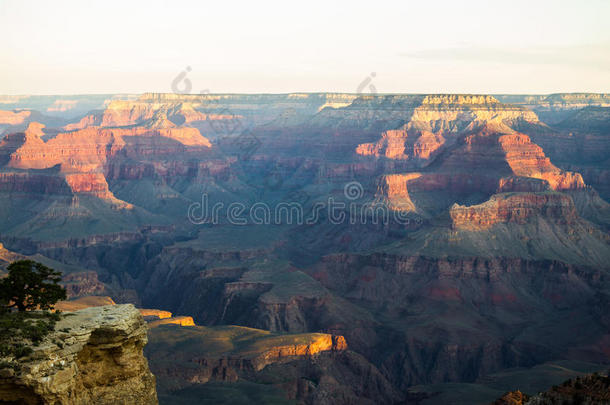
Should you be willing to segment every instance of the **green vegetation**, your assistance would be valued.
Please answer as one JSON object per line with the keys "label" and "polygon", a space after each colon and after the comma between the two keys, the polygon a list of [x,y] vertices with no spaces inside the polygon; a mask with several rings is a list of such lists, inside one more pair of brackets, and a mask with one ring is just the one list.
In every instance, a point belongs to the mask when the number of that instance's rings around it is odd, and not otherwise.
{"label": "green vegetation", "polygon": [[15,361],[32,353],[33,349],[29,345],[38,346],[49,333],[54,330],[56,324],[61,318],[60,313],[53,313],[46,311],[29,311],[25,312],[6,312],[0,315],[0,357],[11,359],[0,362],[0,369],[7,368],[19,369],[19,363]]}
{"label": "green vegetation", "polygon": [[40,263],[30,260],[19,260],[12,263],[8,266],[8,276],[0,281],[0,302],[2,302],[4,311],[8,311],[13,308],[17,308],[19,312],[37,309],[45,310],[52,309],[54,304],[58,301],[66,298],[66,290],[58,284],[61,279],[61,273],[54,270]]}
{"label": "green vegetation", "polygon": [[[12,368],[16,370],[19,368],[19,363],[15,361],[28,355],[34,350],[29,345],[38,346],[49,333],[54,330],[56,322],[60,319],[61,315],[57,312],[53,313],[48,311],[58,300],[66,298],[66,290],[58,284],[62,277],[60,273],[40,263],[29,260],[20,260],[12,263],[8,266],[8,276],[0,281],[0,302],[2,306],[0,310],[0,357],[9,358],[0,362],[0,368]],[[17,312],[12,311],[16,308]]]}

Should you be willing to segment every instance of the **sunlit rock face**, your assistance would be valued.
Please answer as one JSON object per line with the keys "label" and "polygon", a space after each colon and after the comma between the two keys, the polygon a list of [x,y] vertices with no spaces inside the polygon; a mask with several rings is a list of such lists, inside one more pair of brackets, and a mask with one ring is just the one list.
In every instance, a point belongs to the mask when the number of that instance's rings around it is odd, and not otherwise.
{"label": "sunlit rock face", "polygon": [[499,223],[510,223],[523,224],[534,218],[541,217],[565,224],[570,224],[576,221],[578,216],[572,200],[569,196],[549,193],[540,194],[530,193],[507,195],[495,195],[489,200],[483,204],[467,207],[455,205],[451,208],[450,213],[454,226],[458,228],[477,229],[485,229]]}
{"label": "sunlit rock face", "polygon": [[56,330],[46,337],[40,345],[33,347],[33,352],[27,358],[20,360],[21,367],[20,371],[4,370],[0,380],[0,399],[7,401],[14,401],[22,403],[46,403],[79,404],[93,403],[106,404],[158,404],[154,378],[149,369],[147,361],[143,354],[143,348],[147,342],[147,326],[138,311],[131,305],[91,307],[71,313],[56,324]]}

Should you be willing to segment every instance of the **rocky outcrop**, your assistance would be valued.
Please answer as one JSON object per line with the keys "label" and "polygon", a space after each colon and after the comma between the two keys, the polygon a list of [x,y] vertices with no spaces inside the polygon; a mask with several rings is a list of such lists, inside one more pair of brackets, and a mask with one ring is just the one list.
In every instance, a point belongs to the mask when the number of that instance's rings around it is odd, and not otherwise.
{"label": "rocky outcrop", "polygon": [[497,178],[508,176],[515,176],[536,178],[547,181],[553,190],[579,189],[585,187],[581,174],[563,171],[553,165],[540,147],[532,142],[529,136],[516,132],[505,126],[500,126],[487,126],[465,137],[462,145],[451,153],[441,164],[441,171],[465,172],[480,170],[485,170],[488,176],[498,176]]}
{"label": "rocky outcrop", "polygon": [[57,324],[55,330],[38,346],[33,347],[33,352],[20,361],[20,368],[16,371],[9,369],[3,370],[0,377],[0,400],[31,404],[45,403],[62,404],[86,404],[90,403],[107,404],[157,404],[155,385],[155,378],[149,370],[147,361],[142,352],[147,340],[147,327],[139,312],[132,305],[121,305],[89,308],[66,315]]}
{"label": "rocky outcrop", "polygon": [[484,126],[493,125],[500,125],[517,126],[522,122],[537,124],[538,118],[535,113],[524,108],[501,103],[492,96],[452,95],[430,95],[424,97],[419,105],[414,108],[407,116],[407,123],[398,129],[394,129],[383,132],[380,140],[375,143],[360,144],[356,149],[356,153],[363,155],[384,156],[390,159],[407,159],[424,161],[429,160],[445,147],[454,143],[458,134],[475,130]]}
{"label": "rocky outcrop", "polygon": [[6,172],[0,174],[0,191],[7,192],[13,192],[33,194],[49,194],[70,195],[70,190],[64,179],[51,173],[21,172]]}
{"label": "rocky outcrop", "polygon": [[[15,174],[9,173],[2,175],[13,177],[0,182],[0,190],[34,192],[43,187],[54,193],[69,194],[93,196],[106,201],[115,209],[131,209],[132,205],[117,199],[110,190],[106,176],[110,162],[120,161],[147,160],[159,155],[170,155],[179,156],[193,150],[199,151],[211,149],[211,143],[195,128],[178,126],[162,115],[141,125],[117,128],[89,127],[77,131],[59,133],[46,141],[42,139],[41,126],[30,125],[26,131],[9,135],[0,142],[0,164],[12,169],[18,169]],[[182,159],[175,157],[178,162],[183,166]],[[38,172],[44,171],[44,177]]]}
{"label": "rocky outcrop", "polygon": [[4,268],[13,261],[25,259],[25,256],[7,249],[6,249],[2,243],[0,243],[0,268]]}
{"label": "rocky outcrop", "polygon": [[21,124],[31,115],[31,111],[26,110],[18,111],[10,111],[0,110],[0,124],[16,125]]}
{"label": "rocky outcrop", "polygon": [[555,125],[573,116],[575,112],[588,108],[605,108],[610,106],[610,94],[606,93],[559,93],[548,95],[505,95],[496,97],[503,102],[510,103],[522,106],[536,112],[544,122],[550,125]]}
{"label": "rocky outcrop", "polygon": [[162,325],[172,324],[182,326],[195,326],[194,319],[190,316],[177,316],[175,317],[170,317],[157,320],[149,322],[149,327],[152,328],[158,327]]}
{"label": "rocky outcrop", "polygon": [[538,123],[538,118],[534,112],[518,106],[500,103],[494,96],[480,95],[427,95],[422,101],[422,105],[415,109],[410,121],[419,127],[426,127],[434,131],[454,131],[463,130],[469,127],[473,129],[478,126],[495,123],[499,124],[512,125],[524,122]]}
{"label": "rocky outcrop", "polygon": [[533,104],[538,108],[548,108],[554,110],[571,110],[585,108],[591,106],[595,106],[606,107],[610,106],[610,94],[606,93],[555,93],[547,96]]}
{"label": "rocky outcrop", "polygon": [[[265,362],[289,356],[311,356],[324,351],[340,351],[347,350],[348,346],[343,336],[337,336],[326,334],[319,334],[314,341],[308,344],[300,344],[285,346],[276,346],[262,354],[262,355],[257,358],[264,363]],[[259,363],[259,368],[265,367],[260,364]]]}
{"label": "rocky outcrop", "polygon": [[75,299],[66,301],[60,301],[55,304],[54,309],[64,312],[71,312],[76,311],[87,308],[96,307],[106,306],[111,305],[117,305],[110,297],[106,296],[86,296]]}
{"label": "rocky outcrop", "polygon": [[498,184],[497,193],[515,192],[533,192],[531,193],[539,192],[550,191],[550,184],[545,180],[528,177],[514,176],[509,176],[500,179]]}
{"label": "rocky outcrop", "polygon": [[[195,326],[193,318],[189,316],[172,316],[172,312],[155,309],[149,309],[141,308],[137,310],[147,322],[149,328],[155,328],[160,326],[169,324],[183,326]],[[72,312],[87,308],[113,305],[117,305],[109,296],[85,296],[79,298],[67,301],[60,301],[53,307],[57,310],[64,312]]]}
{"label": "rocky outcrop", "polygon": [[494,401],[492,405],[522,405],[526,404],[528,397],[527,395],[518,390],[516,391],[508,392],[498,399],[499,400]]}
{"label": "rocky outcrop", "polygon": [[528,136],[514,131],[502,123],[485,125],[454,141],[455,145],[444,152],[437,163],[428,170],[398,174],[383,175],[376,194],[377,199],[388,202],[391,208],[397,210],[424,213],[438,212],[450,208],[449,202],[468,200],[474,194],[490,196],[495,193],[510,192],[542,192],[546,190],[584,190],[586,186],[580,174],[561,170],[552,164],[540,147],[533,143]]}
{"label": "rocky outcrop", "polygon": [[[124,149],[127,154],[149,155],[154,154],[168,154],[184,152],[187,146],[209,148],[212,144],[194,128],[177,127],[171,123],[157,127],[102,128],[90,127],[77,131],[61,133],[48,141],[44,142],[38,137],[15,134],[4,141],[6,145],[0,145],[1,149],[13,148],[8,165],[12,167],[26,169],[38,169],[47,168],[57,165],[75,170],[88,171],[99,168],[120,151]],[[7,144],[10,139],[11,145]]]}
{"label": "rocky outcrop", "polygon": [[373,156],[378,157],[383,156],[390,159],[430,160],[441,148],[445,142],[445,138],[440,134],[436,134],[432,132],[424,130],[415,130],[409,131],[408,126],[404,126],[403,128],[395,130],[390,130],[383,132],[380,140],[375,143],[367,143],[358,145],[356,149],[357,154],[365,156]]}
{"label": "rocky outcrop", "polygon": [[198,111],[195,107],[201,103],[167,101],[163,102],[149,102],[146,100],[113,100],[103,111],[95,112],[84,117],[77,123],[69,124],[64,127],[65,130],[71,131],[93,126],[106,127],[120,127],[134,125],[139,125],[150,120],[157,121],[161,118],[168,119],[171,123],[179,125],[200,121],[217,120],[230,120],[237,117],[229,114],[208,114]]}
{"label": "rocky outcrop", "polygon": [[577,173],[562,171],[550,163],[550,159],[545,156],[542,148],[532,143],[529,137],[521,134],[502,135],[499,139],[500,144],[505,153],[506,160],[515,175],[528,177],[539,178],[547,181],[552,189],[557,190],[579,189],[584,187],[585,185],[581,175]]}
{"label": "rocky outcrop", "polygon": [[160,394],[167,398],[180,398],[181,389],[185,387],[195,390],[209,383],[222,382],[225,388],[240,390],[239,386],[230,383],[246,382],[255,389],[257,384],[272,385],[284,393],[283,397],[308,404],[394,403],[402,397],[374,366],[359,355],[348,350],[346,340],[341,336],[320,333],[294,334],[278,334],[256,329],[233,326],[179,328],[169,325],[149,330],[150,343],[146,350],[153,370],[157,376]]}
{"label": "rocky outcrop", "polygon": [[167,319],[172,317],[172,313],[168,311],[155,309],[139,309],[142,316],[146,319],[148,318],[157,320],[158,319]]}
{"label": "rocky outcrop", "polygon": [[109,189],[106,179],[102,173],[67,173],[64,176],[66,182],[72,193],[76,195],[90,195],[104,200],[112,205],[116,209],[132,209],[133,205],[117,199]]}
{"label": "rocky outcrop", "polygon": [[151,345],[147,350],[150,354],[151,364],[158,365],[167,361],[167,356],[174,356],[176,367],[185,362],[190,364],[184,372],[190,369],[191,376],[184,379],[204,383],[211,380],[221,380],[238,381],[240,373],[259,372],[269,365],[293,360],[297,358],[310,358],[325,352],[339,352],[347,350],[347,343],[343,337],[320,333],[294,334],[274,334],[267,331],[237,326],[205,327],[200,326],[184,329],[168,323],[162,328],[152,328],[150,332]]}
{"label": "rocky outcrop", "polygon": [[427,164],[439,153],[456,142],[459,134],[475,130],[487,126],[516,126],[524,122],[538,124],[538,118],[534,112],[519,107],[503,104],[491,96],[451,95],[432,95],[423,97],[421,104],[413,109],[411,113],[407,115],[409,121],[399,128],[385,131],[381,134],[381,139],[374,143],[360,144],[356,149],[356,153],[365,156],[383,156],[390,159],[408,160],[413,162],[416,167],[421,167]]}
{"label": "rocky outcrop", "polygon": [[[376,198],[380,201],[387,201],[391,209],[402,211],[415,211],[421,213],[445,207],[446,201],[476,192],[483,193],[492,193],[497,186],[497,179],[493,178],[482,172],[474,172],[469,174],[451,173],[412,172],[401,174],[391,174],[382,176],[376,192]],[[439,196],[435,199],[429,196]]]}
{"label": "rocky outcrop", "polygon": [[539,217],[563,224],[570,224],[576,221],[578,217],[573,201],[568,195],[557,193],[511,193],[493,195],[488,201],[482,204],[471,206],[463,206],[456,204],[450,208],[450,215],[455,228],[475,230],[486,229],[498,223],[509,223],[524,224],[531,219]]}

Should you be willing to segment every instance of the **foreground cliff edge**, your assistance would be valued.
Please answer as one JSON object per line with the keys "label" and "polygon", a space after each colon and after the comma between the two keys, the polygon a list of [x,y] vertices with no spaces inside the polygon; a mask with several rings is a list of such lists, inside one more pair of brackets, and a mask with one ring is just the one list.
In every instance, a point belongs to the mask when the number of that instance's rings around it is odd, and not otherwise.
{"label": "foreground cliff edge", "polygon": [[154,375],[150,372],[147,361],[143,354],[143,349],[147,342],[147,325],[140,313],[132,304],[87,308],[64,315],[55,328],[38,346],[32,346],[33,352],[20,361],[20,367],[16,369],[7,368],[0,370],[0,401],[30,404],[48,403],[57,404],[158,404]]}

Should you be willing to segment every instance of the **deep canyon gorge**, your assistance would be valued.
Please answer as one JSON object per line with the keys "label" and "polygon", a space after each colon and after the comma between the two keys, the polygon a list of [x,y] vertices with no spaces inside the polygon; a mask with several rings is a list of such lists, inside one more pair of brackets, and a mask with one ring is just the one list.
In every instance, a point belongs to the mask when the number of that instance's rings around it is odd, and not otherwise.
{"label": "deep canyon gorge", "polygon": [[[378,94],[308,93],[278,94],[177,94],[149,93],[137,95],[0,97],[0,271],[17,258],[30,258],[61,271],[71,301],[93,296],[109,299],[81,307],[106,305],[129,318],[128,343],[121,353],[132,357],[145,378],[125,378],[119,383],[139,390],[154,404],[154,376],[161,403],[180,403],[199,396],[251,397],[258,403],[347,404],[355,403],[430,404],[453,400],[456,391],[465,403],[489,403],[524,380],[537,380],[536,393],[575,376],[609,369],[610,353],[610,95],[586,93],[540,95]],[[112,404],[112,393],[87,382],[84,376],[63,391],[52,392],[58,398],[78,391],[84,398],[102,392]],[[244,209],[232,218],[224,209],[218,217],[199,221],[192,214],[202,210],[211,206],[237,204]],[[245,217],[256,204],[273,212],[280,205],[286,209],[272,221],[257,222]],[[85,354],[75,360],[53,348],[72,362],[89,362]],[[63,112],[52,109],[58,102],[72,106]],[[149,328],[131,305],[140,308]]]}

